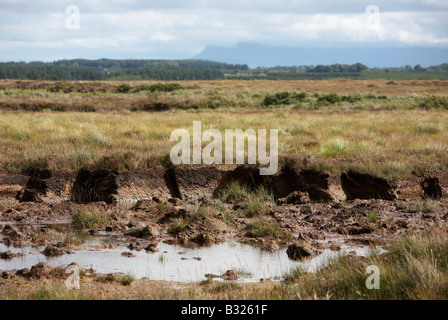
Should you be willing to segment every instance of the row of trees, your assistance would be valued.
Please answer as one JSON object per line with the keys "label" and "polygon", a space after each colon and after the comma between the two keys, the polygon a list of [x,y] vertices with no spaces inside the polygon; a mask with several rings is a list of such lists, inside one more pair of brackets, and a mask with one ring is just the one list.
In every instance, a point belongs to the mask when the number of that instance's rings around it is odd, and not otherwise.
{"label": "row of trees", "polygon": [[395,73],[403,75],[428,74],[440,74],[444,76],[448,73],[448,63],[425,68],[420,65],[397,68],[368,68],[365,64],[358,63],[350,65],[340,64],[309,66],[293,66],[289,67],[279,66],[275,67],[250,69],[247,65],[237,64],[231,64],[200,60],[123,60],[103,59],[97,60],[75,59],[73,60],[62,60],[50,63],[38,62],[16,62],[0,63],[0,79],[33,79],[56,80],[194,80],[211,80],[228,78],[243,79],[316,79],[336,77],[358,78],[362,76],[374,76],[381,73]]}
{"label": "row of trees", "polygon": [[126,70],[112,72],[108,74],[108,79],[113,80],[183,80],[207,80],[224,79],[224,74],[221,70],[213,69],[198,69],[178,67],[154,67],[152,68],[124,69]]}
{"label": "row of trees", "polygon": [[343,64],[321,65],[313,66],[306,67],[306,72],[317,73],[330,73],[334,72],[337,73],[358,72],[358,73],[368,69],[369,68],[365,65],[360,63],[356,63],[356,64],[349,65]]}
{"label": "row of trees", "polygon": [[248,65],[231,64],[199,60],[119,60],[103,59],[97,60],[75,59],[73,60],[62,60],[50,63],[38,62],[16,62],[0,63],[0,79],[30,79],[59,80],[128,80],[132,79],[151,80],[209,80],[222,79],[225,77],[224,72],[228,72],[249,71]]}
{"label": "row of trees", "polygon": [[74,68],[46,65],[16,65],[0,64],[0,79],[11,79],[52,80],[103,80],[107,79],[107,75],[103,72],[87,68]]}
{"label": "row of trees", "polygon": [[[133,60],[101,59],[95,60],[75,59],[73,60],[61,60],[51,63],[54,65],[59,66],[79,68],[91,68],[104,71],[114,71],[128,69],[153,68],[170,67],[175,67],[195,69],[214,69],[226,71],[245,70],[249,70],[248,65],[236,64],[232,64],[202,60],[161,60],[147,59]],[[36,64],[44,64],[42,62]]]}

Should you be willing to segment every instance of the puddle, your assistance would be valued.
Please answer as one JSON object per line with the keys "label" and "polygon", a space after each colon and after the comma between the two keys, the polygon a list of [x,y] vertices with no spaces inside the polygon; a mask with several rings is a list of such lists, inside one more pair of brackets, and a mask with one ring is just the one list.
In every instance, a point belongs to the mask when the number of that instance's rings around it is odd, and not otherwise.
{"label": "puddle", "polygon": [[148,253],[144,250],[131,252],[137,257],[131,258],[124,257],[120,254],[125,251],[131,251],[126,247],[130,240],[118,239],[111,237],[95,237],[86,244],[92,246],[110,243],[116,245],[111,249],[88,248],[64,255],[55,257],[47,257],[42,254],[44,247],[34,247],[15,248],[0,244],[0,251],[9,251],[25,254],[10,260],[0,259],[0,270],[13,270],[29,268],[40,262],[44,262],[54,266],[65,267],[74,261],[84,268],[92,268],[98,273],[120,273],[133,275],[136,279],[145,278],[152,280],[161,280],[179,282],[197,282],[205,279],[205,274],[221,274],[230,269],[247,275],[238,280],[238,282],[257,282],[261,279],[267,279],[280,280],[284,274],[296,267],[301,266],[305,271],[314,272],[326,265],[332,259],[352,251],[361,256],[368,255],[371,249],[367,246],[341,246],[342,250],[338,252],[326,250],[320,255],[304,262],[294,261],[288,258],[285,248],[275,252],[267,252],[255,247],[234,242],[228,242],[205,247],[187,248],[182,246],[159,243],[157,253]]}

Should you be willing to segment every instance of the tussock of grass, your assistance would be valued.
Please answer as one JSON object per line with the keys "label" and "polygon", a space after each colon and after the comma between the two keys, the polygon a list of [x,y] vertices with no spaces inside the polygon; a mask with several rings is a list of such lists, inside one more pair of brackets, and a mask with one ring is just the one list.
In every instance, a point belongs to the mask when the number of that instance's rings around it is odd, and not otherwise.
{"label": "tussock of grass", "polygon": [[416,213],[420,212],[425,213],[438,213],[442,211],[442,208],[439,203],[435,200],[429,199],[425,199],[425,200],[417,202],[402,202],[397,205],[397,208],[405,211],[411,213]]}
{"label": "tussock of grass", "polygon": [[256,192],[249,194],[247,202],[244,204],[243,211],[246,217],[250,218],[264,215],[268,214],[271,210],[274,203],[273,197],[267,190],[267,189],[262,186],[256,190]]}
{"label": "tussock of grass", "polygon": [[191,218],[189,217],[181,217],[177,218],[172,222],[167,231],[167,233],[171,234],[175,234],[181,232],[184,228],[188,226],[188,225],[191,221]]}
{"label": "tussock of grass", "polygon": [[108,221],[107,217],[105,217],[102,213],[95,209],[80,209],[73,214],[72,219],[71,225],[73,229],[78,230],[82,230],[94,228]]}
{"label": "tussock of grass", "polygon": [[231,203],[235,201],[246,199],[250,193],[249,189],[246,187],[242,185],[237,182],[233,182],[229,184],[229,185],[225,190],[221,192],[219,197],[222,202],[227,203]]}
{"label": "tussock of grass", "polygon": [[252,191],[247,187],[237,182],[232,182],[225,190],[221,192],[219,198],[221,202],[228,203],[232,203],[238,201],[242,201],[241,206],[241,210],[245,216],[250,218],[268,214],[274,204],[274,199],[272,194],[265,187],[261,186],[254,191]]}
{"label": "tussock of grass", "polygon": [[370,222],[376,222],[380,219],[379,218],[378,212],[374,211],[370,211],[369,213],[368,211],[367,220]]}
{"label": "tussock of grass", "polygon": [[291,240],[292,236],[281,228],[276,224],[271,222],[267,222],[262,220],[257,219],[252,222],[248,224],[246,228],[248,231],[247,235],[254,238],[261,237],[271,237],[276,239],[285,240]]}
{"label": "tussock of grass", "polygon": [[131,274],[127,274],[123,276],[120,279],[121,284],[127,286],[131,285],[131,284],[135,279],[135,277]]}

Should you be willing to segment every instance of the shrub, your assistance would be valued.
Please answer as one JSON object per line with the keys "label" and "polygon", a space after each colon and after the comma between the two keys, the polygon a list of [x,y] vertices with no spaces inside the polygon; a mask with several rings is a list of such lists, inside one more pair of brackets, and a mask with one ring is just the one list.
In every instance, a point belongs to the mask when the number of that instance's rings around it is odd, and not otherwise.
{"label": "shrub", "polygon": [[133,91],[136,92],[144,91],[157,92],[171,92],[179,90],[185,89],[183,86],[177,83],[156,83],[158,84],[148,85],[140,85],[136,87]]}
{"label": "shrub", "polygon": [[362,96],[359,94],[355,94],[357,95],[350,95],[342,96],[342,101],[347,101],[345,102],[353,103],[358,102],[362,100]]}
{"label": "shrub", "polygon": [[420,102],[419,107],[419,108],[428,109],[443,109],[448,110],[448,97],[444,96],[432,96],[425,98]]}
{"label": "shrub", "polygon": [[230,105],[230,104],[227,100],[222,97],[216,95],[211,97],[210,97],[199,102],[199,107],[203,108],[216,109],[220,107],[225,107]]}
{"label": "shrub", "polygon": [[126,93],[130,91],[131,90],[131,86],[127,84],[122,84],[118,86],[116,90],[118,91],[116,92],[122,93]]}
{"label": "shrub", "polygon": [[342,97],[334,93],[329,93],[331,94],[327,94],[319,95],[317,98],[317,103],[320,105],[331,105],[340,103],[343,100]]}
{"label": "shrub", "polygon": [[289,92],[281,92],[277,93],[267,94],[264,99],[262,104],[265,106],[280,105],[287,105],[292,104],[298,102],[304,101],[306,97],[306,93],[303,92],[299,93],[295,93],[293,94]]}

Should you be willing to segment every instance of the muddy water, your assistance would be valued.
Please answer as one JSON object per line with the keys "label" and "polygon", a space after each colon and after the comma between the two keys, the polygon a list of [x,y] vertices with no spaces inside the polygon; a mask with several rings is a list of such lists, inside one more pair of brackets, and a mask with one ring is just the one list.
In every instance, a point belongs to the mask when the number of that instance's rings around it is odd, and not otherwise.
{"label": "muddy water", "polygon": [[[148,253],[144,250],[131,252],[137,256],[133,258],[123,257],[120,253],[128,251],[125,240],[108,237],[96,237],[89,241],[84,249],[65,255],[54,257],[47,257],[42,254],[44,247],[35,248],[31,247],[21,248],[6,247],[4,244],[0,244],[0,252],[9,250],[15,253],[23,253],[23,256],[7,260],[0,260],[0,270],[13,270],[28,268],[40,262],[44,262],[54,266],[66,267],[70,263],[75,262],[83,268],[92,268],[98,273],[120,273],[133,275],[136,279],[145,278],[152,280],[162,280],[180,282],[194,282],[204,280],[206,274],[221,274],[230,269],[235,270],[245,276],[238,281],[245,282],[252,282],[267,278],[279,281],[285,273],[296,267],[300,266],[307,271],[314,272],[339,255],[353,250],[359,255],[367,255],[371,249],[366,246],[351,247],[343,244],[340,252],[326,250],[319,256],[305,262],[292,261],[287,256],[285,248],[275,252],[267,252],[251,246],[232,242],[228,242],[205,247],[191,248],[161,243],[158,244],[159,253]],[[110,249],[97,248],[96,245],[111,243],[115,246]]]}

